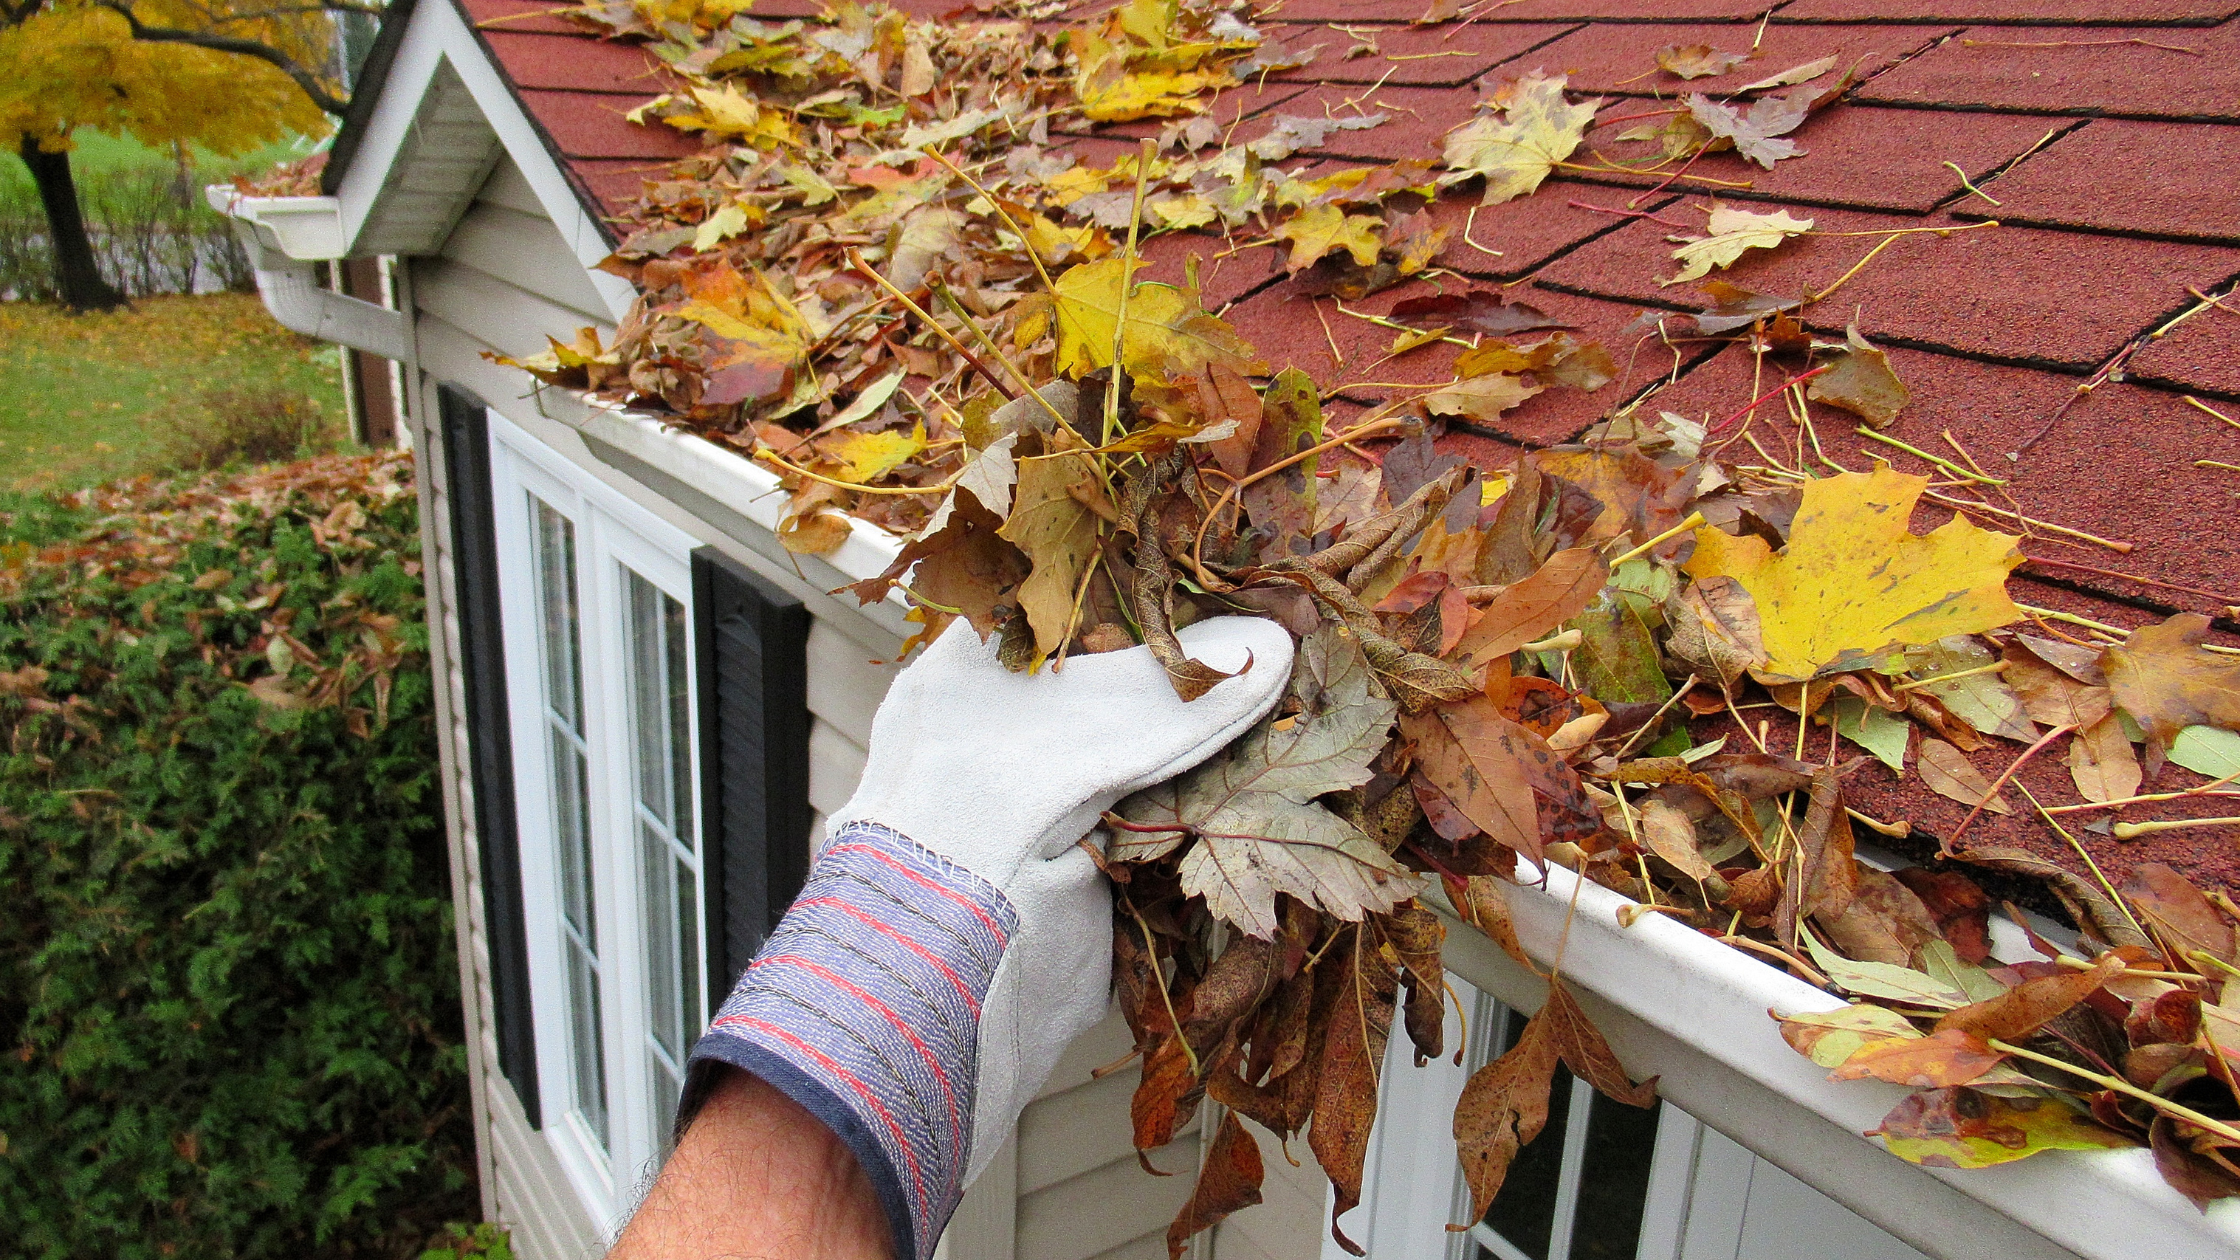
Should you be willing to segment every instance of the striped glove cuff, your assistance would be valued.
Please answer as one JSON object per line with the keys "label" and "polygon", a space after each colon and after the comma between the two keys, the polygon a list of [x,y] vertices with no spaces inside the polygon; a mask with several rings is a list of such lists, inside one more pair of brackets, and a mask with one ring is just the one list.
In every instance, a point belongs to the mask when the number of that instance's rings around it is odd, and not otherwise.
{"label": "striped glove cuff", "polygon": [[700,1064],[725,1063],[751,1072],[818,1117],[850,1146],[875,1186],[894,1232],[896,1257],[928,1260],[962,1193],[973,1128],[981,1005],[1018,920],[1011,904],[989,882],[888,828],[868,822],[844,826],[818,857],[806,886],[695,1048],[680,1125],[688,1121],[716,1074]]}

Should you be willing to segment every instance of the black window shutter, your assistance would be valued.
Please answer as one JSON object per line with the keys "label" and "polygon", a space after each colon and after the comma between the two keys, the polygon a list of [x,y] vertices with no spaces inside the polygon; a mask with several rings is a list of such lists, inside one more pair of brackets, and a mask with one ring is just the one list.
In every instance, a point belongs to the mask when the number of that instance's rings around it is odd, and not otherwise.
{"label": "black window shutter", "polygon": [[710,925],[710,1011],[718,1007],[797,893],[806,877],[811,810],[808,798],[809,716],[806,703],[806,644],[811,618],[802,603],[726,556],[704,546],[692,554],[707,919]]}
{"label": "black window shutter", "polygon": [[478,838],[499,1067],[517,1093],[532,1128],[541,1128],[531,1001],[500,605],[487,413],[483,402],[450,385],[441,385],[438,400],[448,479],[454,570],[469,745],[469,770],[474,799],[473,824]]}

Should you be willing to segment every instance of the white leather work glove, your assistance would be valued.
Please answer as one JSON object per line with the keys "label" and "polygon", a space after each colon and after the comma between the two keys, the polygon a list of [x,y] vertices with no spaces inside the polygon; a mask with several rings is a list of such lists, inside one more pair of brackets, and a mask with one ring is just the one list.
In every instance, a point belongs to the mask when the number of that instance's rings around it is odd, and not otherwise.
{"label": "white leather work glove", "polygon": [[1288,682],[1294,645],[1282,627],[1261,618],[1228,617],[1192,625],[1178,635],[1187,654],[1220,671],[1245,671],[1185,704],[1146,648],[1068,659],[1061,670],[1029,675],[1006,670],[966,624],[955,625],[897,677],[873,722],[868,762],[858,792],[834,814],[805,888],[696,1048],[680,1121],[687,1124],[722,1062],[754,1072],[816,1115],[849,1143],[877,1189],[895,1232],[897,1260],[926,1260],[967,1184],[1000,1147],[1070,1041],[1100,1019],[1109,1004],[1111,894],[1081,841],[1104,811],[1130,792],[1176,776],[1226,746],[1273,707]]}

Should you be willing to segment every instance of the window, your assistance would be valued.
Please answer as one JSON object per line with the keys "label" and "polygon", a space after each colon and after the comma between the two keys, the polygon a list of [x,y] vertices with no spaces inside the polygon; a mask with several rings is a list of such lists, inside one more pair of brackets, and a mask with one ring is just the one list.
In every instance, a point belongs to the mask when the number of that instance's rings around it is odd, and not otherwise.
{"label": "window", "polygon": [[[1524,1025],[1523,1016],[1450,973],[1460,1008],[1470,1012],[1463,1064],[1443,1058],[1417,1070],[1406,1035],[1396,1029],[1385,1060],[1379,1111],[1364,1172],[1365,1202],[1340,1222],[1374,1260],[1787,1260],[1806,1239],[1811,1254],[1850,1260],[1923,1260],[1920,1253],[1665,1101],[1648,1111],[1610,1102],[1560,1068],[1547,1122],[1539,1136],[1519,1152],[1492,1206],[1467,1232],[1448,1233],[1447,1222],[1467,1219],[1472,1205],[1455,1159],[1450,1121],[1468,1076],[1511,1044]],[[1456,1003],[1450,1003],[1446,1028],[1450,1047],[1465,1034]],[[1340,1260],[1344,1253],[1325,1240],[1322,1260]]]}
{"label": "window", "polygon": [[665,1156],[685,1059],[708,1014],[703,848],[697,815],[690,539],[495,415],[491,420],[494,520],[509,687],[524,907],[539,1094],[545,1101],[544,1132],[593,1218],[618,1228]]}

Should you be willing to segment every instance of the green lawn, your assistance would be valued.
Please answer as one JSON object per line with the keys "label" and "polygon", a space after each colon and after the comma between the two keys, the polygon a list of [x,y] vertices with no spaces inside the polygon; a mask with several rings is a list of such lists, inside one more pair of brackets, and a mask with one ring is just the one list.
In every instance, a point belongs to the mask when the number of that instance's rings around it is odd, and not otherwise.
{"label": "green lawn", "polygon": [[312,400],[338,431],[344,417],[338,349],[290,333],[271,319],[253,294],[145,298],[118,312],[75,317],[45,304],[0,303],[0,490],[66,490],[160,467],[175,426],[196,424],[205,415],[204,392],[284,389]]}

